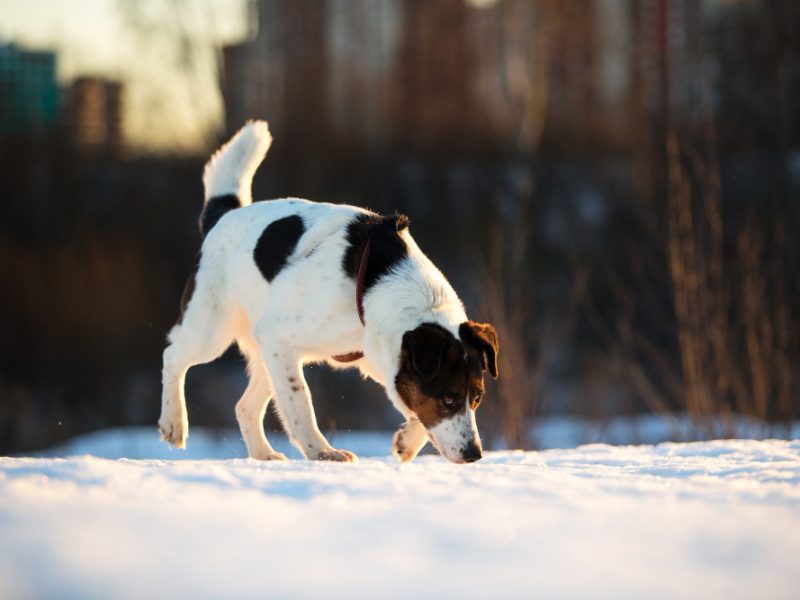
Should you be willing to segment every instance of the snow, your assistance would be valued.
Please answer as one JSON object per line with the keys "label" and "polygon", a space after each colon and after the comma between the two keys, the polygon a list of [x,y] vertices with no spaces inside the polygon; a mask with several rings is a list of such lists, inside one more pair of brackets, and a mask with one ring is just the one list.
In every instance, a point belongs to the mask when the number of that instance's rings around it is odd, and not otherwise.
{"label": "snow", "polygon": [[[153,597],[390,598],[554,598],[798,598],[800,579],[800,441],[735,440],[619,447],[597,444],[541,452],[493,451],[477,464],[455,466],[432,454],[402,466],[388,456],[388,436],[341,434],[336,444],[363,454],[357,465],[306,462],[262,463],[243,458],[171,460],[181,454],[158,445],[154,431],[130,433],[95,434],[59,451],[65,456],[77,451],[116,456],[126,448],[136,455],[158,452],[161,458],[115,460],[88,455],[63,458],[0,458],[0,597],[131,598]],[[226,450],[239,452],[240,439],[212,439],[195,430],[188,446],[217,457]]]}
{"label": "snow", "polygon": [[[129,427],[116,429],[108,429],[76,437],[64,445],[39,454],[52,457],[91,455],[104,458],[150,458],[163,460],[247,458],[246,449],[238,429],[214,430],[192,427],[187,450],[177,451],[159,440],[152,427]],[[617,417],[601,420],[556,416],[539,419],[533,433],[533,439],[539,449],[573,448],[579,445],[591,443],[606,443],[614,445],[653,444],[669,441],[694,441],[702,438],[706,432],[697,428],[688,416],[651,414],[632,417]],[[392,432],[341,431],[337,433],[326,432],[326,437],[334,444],[353,451],[359,456],[384,457],[390,453]],[[770,426],[760,421],[736,416],[732,421],[738,436],[751,439],[766,439],[774,437],[800,439],[800,421],[792,423],[790,427]],[[300,458],[299,453],[282,434],[273,433],[268,437],[276,450],[294,458]],[[723,431],[721,424],[716,423],[716,430]]]}
{"label": "snow", "polygon": [[[57,457],[90,455],[102,458],[117,459],[123,458],[139,459],[185,460],[247,458],[247,450],[238,430],[212,430],[195,427],[190,430],[190,436],[185,450],[178,450],[160,440],[153,427],[130,427],[102,430],[74,438],[62,446],[39,454],[43,457]],[[388,432],[360,432],[344,432],[335,435],[327,434],[326,438],[334,445],[348,449],[363,457],[386,457],[391,451],[392,434]],[[301,455],[297,449],[289,443],[285,435],[273,433],[269,437],[272,446],[290,458],[299,459]]]}

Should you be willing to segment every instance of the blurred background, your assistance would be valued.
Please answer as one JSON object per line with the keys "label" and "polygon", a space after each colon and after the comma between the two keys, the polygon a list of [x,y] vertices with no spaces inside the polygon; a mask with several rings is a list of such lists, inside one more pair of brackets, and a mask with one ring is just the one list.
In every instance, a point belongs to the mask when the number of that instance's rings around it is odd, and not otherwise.
{"label": "blurred background", "polygon": [[[0,0],[0,308],[0,453],[32,451],[96,429],[135,425],[155,427],[160,405],[160,362],[166,334],[177,318],[181,291],[201,241],[196,225],[202,202],[201,171],[210,152],[248,118],[267,118],[276,141],[254,182],[254,198],[297,196],[408,213],[418,242],[459,291],[472,317],[494,323],[501,341],[501,380],[491,384],[478,420],[489,447],[546,446],[555,427],[590,422],[596,432],[625,423],[623,441],[639,441],[655,421],[660,440],[743,435],[789,435],[800,410],[800,5],[782,0],[38,0]],[[391,429],[401,421],[376,384],[320,367],[306,368],[320,425],[326,432]],[[235,425],[233,406],[246,385],[243,361],[233,347],[220,361],[189,371],[187,394],[191,425],[227,430]]]}

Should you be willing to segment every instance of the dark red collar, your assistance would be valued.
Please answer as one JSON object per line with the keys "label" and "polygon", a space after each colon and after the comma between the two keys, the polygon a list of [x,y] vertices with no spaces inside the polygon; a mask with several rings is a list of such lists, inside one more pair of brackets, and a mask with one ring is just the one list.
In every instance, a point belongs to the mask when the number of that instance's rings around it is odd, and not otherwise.
{"label": "dark red collar", "polygon": [[357,274],[356,285],[356,300],[358,315],[362,325],[365,325],[363,301],[364,287],[364,281],[366,273],[366,269],[370,253],[370,240],[367,238],[362,254]]}
{"label": "dark red collar", "polygon": [[[370,252],[370,240],[367,238],[361,257],[357,274],[356,283],[356,302],[358,315],[362,325],[365,325],[363,301],[364,285],[367,264]],[[353,362],[364,357],[363,352],[359,351],[355,351],[345,354],[332,356],[333,360],[343,363]]]}

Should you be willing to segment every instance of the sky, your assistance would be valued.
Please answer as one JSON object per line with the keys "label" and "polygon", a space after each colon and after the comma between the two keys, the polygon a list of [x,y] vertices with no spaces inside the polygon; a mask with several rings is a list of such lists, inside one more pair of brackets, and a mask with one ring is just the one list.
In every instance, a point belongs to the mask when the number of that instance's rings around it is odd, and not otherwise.
{"label": "sky", "polygon": [[218,84],[219,47],[244,40],[252,26],[248,21],[247,0],[0,0],[0,43],[12,42],[29,49],[52,50],[58,52],[58,78],[64,85],[76,76],[88,74],[122,80],[125,84],[124,128],[128,141],[134,148],[168,152],[205,151],[214,141],[223,119],[223,106]]}

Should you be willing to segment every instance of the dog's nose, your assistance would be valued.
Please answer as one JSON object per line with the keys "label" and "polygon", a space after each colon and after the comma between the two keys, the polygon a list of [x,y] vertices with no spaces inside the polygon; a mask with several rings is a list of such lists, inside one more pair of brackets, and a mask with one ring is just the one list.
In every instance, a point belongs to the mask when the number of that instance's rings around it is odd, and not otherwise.
{"label": "dog's nose", "polygon": [[480,447],[473,441],[471,441],[464,450],[462,454],[463,460],[468,463],[474,462],[482,458],[482,451]]}

